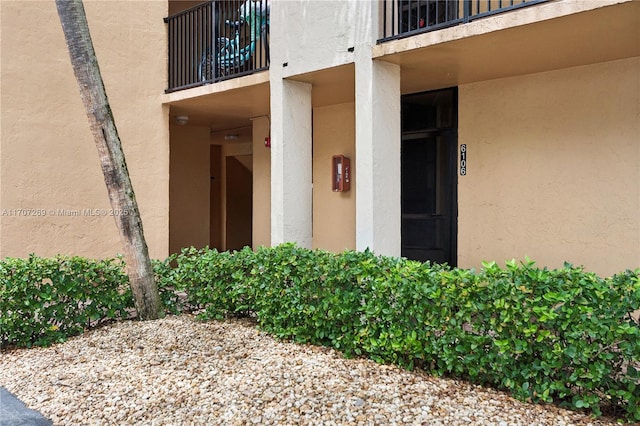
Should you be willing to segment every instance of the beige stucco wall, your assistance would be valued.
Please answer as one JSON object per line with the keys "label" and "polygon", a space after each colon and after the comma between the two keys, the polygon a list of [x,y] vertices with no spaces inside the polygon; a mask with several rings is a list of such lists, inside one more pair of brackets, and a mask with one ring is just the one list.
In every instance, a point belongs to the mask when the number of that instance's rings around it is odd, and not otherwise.
{"label": "beige stucco wall", "polygon": [[270,201],[271,193],[271,149],[265,146],[264,142],[266,137],[270,136],[270,123],[267,116],[253,118],[252,130],[253,172],[253,215],[252,219],[253,237],[253,249],[262,246],[269,247],[271,239],[270,236],[271,226],[270,213],[271,205]]}
{"label": "beige stucco wall", "polygon": [[[1,223],[0,256],[25,256],[32,252],[44,256],[65,253],[97,257],[113,256],[122,250],[113,217],[85,217],[82,210],[109,209],[109,204],[96,150],[72,70],[54,1],[1,1],[1,126],[0,191],[1,208],[8,210]],[[166,14],[167,2],[149,1],[86,1],[85,6],[93,40],[141,212],[151,257],[165,257],[168,250],[168,139],[167,112],[159,100],[166,83],[166,38],[163,18]],[[12,214],[17,209],[32,209],[28,216]]]}
{"label": "beige stucco wall", "polygon": [[557,267],[568,261],[604,275],[640,266],[640,78],[640,58],[624,60],[461,86],[459,93],[459,144],[467,144],[467,176],[459,176],[459,265],[464,267],[479,266],[482,260],[522,259],[527,256],[546,266]]}
{"label": "beige stucco wall", "polygon": [[200,248],[209,245],[210,205],[210,161],[209,128],[205,126],[184,125],[171,124],[170,183],[170,225],[169,230],[170,252],[174,253],[179,252],[182,248],[192,246]]}
{"label": "beige stucco wall", "polygon": [[[338,252],[348,249],[355,249],[355,206],[357,174],[355,152],[355,103],[348,103],[317,108],[314,109],[313,120],[313,247]],[[344,192],[332,192],[332,170],[331,159],[333,155],[344,155],[351,159],[351,190]]]}

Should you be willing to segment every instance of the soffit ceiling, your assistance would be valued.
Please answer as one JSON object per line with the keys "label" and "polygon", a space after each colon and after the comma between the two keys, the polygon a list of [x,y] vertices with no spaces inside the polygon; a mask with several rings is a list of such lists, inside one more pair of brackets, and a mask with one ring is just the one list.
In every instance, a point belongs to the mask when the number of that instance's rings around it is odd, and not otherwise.
{"label": "soffit ceiling", "polygon": [[[401,68],[401,93],[411,93],[494,79],[527,74],[640,56],[640,1],[632,1],[509,28],[443,42],[436,41],[448,31],[454,33],[457,27],[441,30],[441,34],[429,33],[383,43],[374,48],[377,59],[399,64]],[[483,26],[486,22],[479,20],[466,25]]]}

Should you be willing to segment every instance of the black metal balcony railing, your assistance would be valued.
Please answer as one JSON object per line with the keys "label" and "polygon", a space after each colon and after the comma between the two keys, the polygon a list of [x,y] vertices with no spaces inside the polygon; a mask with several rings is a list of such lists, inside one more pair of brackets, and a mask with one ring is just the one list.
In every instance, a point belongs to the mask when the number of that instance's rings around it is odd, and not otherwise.
{"label": "black metal balcony railing", "polygon": [[377,42],[382,42],[459,24],[469,22],[475,19],[502,12],[547,1],[549,0],[383,0],[382,21],[382,38]]}
{"label": "black metal balcony railing", "polygon": [[168,92],[184,89],[269,69],[269,5],[268,0],[257,1],[231,0],[211,0],[164,19],[168,26]]}

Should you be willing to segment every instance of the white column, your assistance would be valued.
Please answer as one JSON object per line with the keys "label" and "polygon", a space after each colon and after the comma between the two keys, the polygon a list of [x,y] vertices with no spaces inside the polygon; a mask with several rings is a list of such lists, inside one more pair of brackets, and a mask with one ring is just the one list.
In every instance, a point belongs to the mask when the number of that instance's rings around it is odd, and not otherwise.
{"label": "white column", "polygon": [[393,256],[400,256],[401,251],[400,164],[401,133],[400,104],[400,66],[393,64],[374,60],[364,55],[356,61],[356,180],[356,250],[370,249],[378,254]]}
{"label": "white column", "polygon": [[312,248],[312,119],[311,84],[277,78],[271,81],[271,224],[271,244],[274,246],[284,242],[296,242],[300,247]]}

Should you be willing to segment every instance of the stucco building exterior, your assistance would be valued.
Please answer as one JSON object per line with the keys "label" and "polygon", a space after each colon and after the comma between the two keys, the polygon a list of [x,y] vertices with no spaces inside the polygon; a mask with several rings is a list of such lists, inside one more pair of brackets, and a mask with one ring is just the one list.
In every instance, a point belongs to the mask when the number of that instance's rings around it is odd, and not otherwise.
{"label": "stucco building exterior", "polygon": [[[380,254],[448,262],[463,267],[479,267],[482,261],[530,257],[541,265],[557,267],[568,261],[604,275],[640,266],[640,2],[628,0],[468,1],[405,0],[297,0],[192,2],[188,1],[84,1],[96,51],[137,196],[151,255],[159,259],[186,246],[211,246],[224,250],[294,241],[303,246],[337,251],[369,248]],[[65,253],[111,258],[121,248],[94,146],[67,53],[54,1],[0,1],[1,28],[0,257]],[[336,154],[350,159],[348,191],[334,192],[336,173],[332,163]]]}

